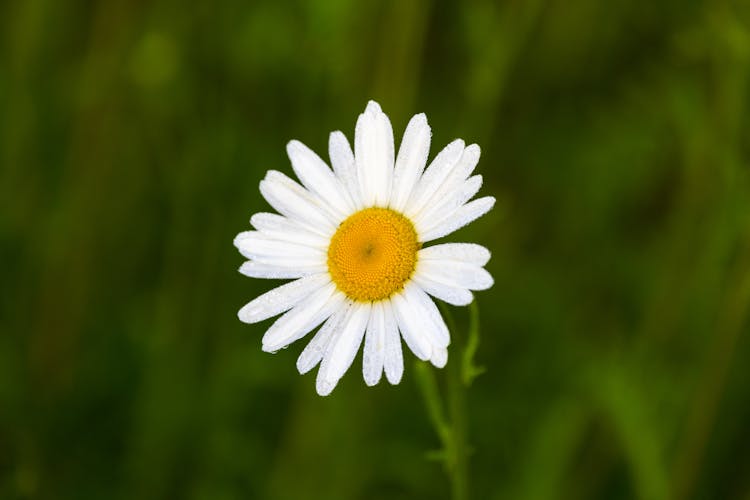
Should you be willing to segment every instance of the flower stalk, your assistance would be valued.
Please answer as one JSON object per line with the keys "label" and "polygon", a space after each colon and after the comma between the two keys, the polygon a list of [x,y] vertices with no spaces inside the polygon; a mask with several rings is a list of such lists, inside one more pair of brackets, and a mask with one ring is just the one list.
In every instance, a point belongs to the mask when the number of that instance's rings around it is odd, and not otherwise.
{"label": "flower stalk", "polygon": [[430,453],[429,457],[441,461],[451,483],[452,500],[467,500],[469,496],[469,458],[471,450],[468,440],[467,390],[474,378],[485,370],[474,365],[473,358],[479,343],[479,313],[475,301],[470,306],[469,315],[469,328],[465,335],[458,329],[448,308],[441,305],[442,312],[450,331],[454,333],[452,341],[453,349],[458,355],[458,362],[448,363],[445,374],[445,399],[441,395],[435,371],[427,363],[417,362],[417,370],[419,387],[422,393],[429,419],[435,430],[441,443],[441,450]]}

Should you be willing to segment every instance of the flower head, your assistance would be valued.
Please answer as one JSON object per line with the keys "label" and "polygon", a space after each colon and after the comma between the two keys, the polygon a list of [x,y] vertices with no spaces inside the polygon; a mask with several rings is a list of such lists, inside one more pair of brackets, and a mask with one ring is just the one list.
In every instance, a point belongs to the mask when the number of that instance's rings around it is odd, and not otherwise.
{"label": "flower head", "polygon": [[469,243],[451,243],[423,246],[464,226],[489,211],[496,201],[490,196],[470,201],[482,185],[481,175],[471,175],[480,157],[479,147],[456,139],[443,149],[425,169],[432,135],[424,114],[415,115],[408,124],[397,156],[390,122],[377,103],[371,100],[356,124],[354,152],[342,132],[332,132],[328,149],[333,170],[315,153],[298,141],[291,141],[286,148],[294,171],[302,185],[278,171],[269,171],[260,184],[261,194],[278,213],[256,213],[250,220],[255,230],[239,233],[234,244],[248,260],[239,271],[253,278],[294,279],[252,300],[238,312],[241,321],[252,324],[283,313],[266,332],[262,341],[263,351],[276,352],[321,326],[297,359],[297,369],[303,374],[320,364],[316,386],[319,395],[328,395],[351,365],[364,339],[363,374],[367,385],[377,384],[384,373],[391,384],[398,384],[403,374],[402,338],[415,356],[440,368],[446,364],[450,334],[431,296],[454,305],[467,305],[474,299],[471,291],[489,288],[494,282],[484,267],[491,255],[484,247]]}

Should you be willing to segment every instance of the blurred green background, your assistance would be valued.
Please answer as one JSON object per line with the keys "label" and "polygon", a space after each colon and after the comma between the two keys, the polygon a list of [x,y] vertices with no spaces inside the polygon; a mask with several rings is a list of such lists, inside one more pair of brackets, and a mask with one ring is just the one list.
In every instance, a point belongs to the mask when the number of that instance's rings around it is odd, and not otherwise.
{"label": "blurred green background", "polygon": [[[373,97],[392,118],[398,142],[411,114],[426,111],[434,132],[432,154],[456,136],[482,145],[483,193],[498,197],[496,210],[450,238],[481,243],[493,250],[494,289],[477,294],[483,323],[477,362],[487,368],[468,391],[472,497],[484,499],[750,499],[750,169],[749,125],[750,9],[747,2],[547,0],[513,1],[246,1],[184,2],[29,0],[3,3],[0,14],[0,499],[365,499],[448,498],[450,489],[441,465],[427,456],[440,445],[422,404],[411,354],[400,386],[364,387],[359,358],[331,397],[317,397],[313,373],[300,377],[294,367],[302,342],[273,356],[260,351],[260,337],[270,323],[243,325],[236,310],[273,283],[241,277],[233,238],[265,204],[257,187],[267,168],[292,173],[283,146],[294,137],[326,156],[328,132],[341,128],[351,139],[357,115]],[[466,326],[466,310],[454,312],[461,329]]]}

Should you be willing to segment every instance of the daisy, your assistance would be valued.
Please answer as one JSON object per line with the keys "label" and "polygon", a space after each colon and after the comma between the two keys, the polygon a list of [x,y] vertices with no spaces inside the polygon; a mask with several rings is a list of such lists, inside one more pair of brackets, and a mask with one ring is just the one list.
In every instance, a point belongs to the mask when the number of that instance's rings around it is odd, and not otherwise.
{"label": "daisy", "polygon": [[466,146],[460,138],[448,144],[425,169],[432,135],[424,113],[411,118],[396,156],[391,123],[378,104],[371,100],[355,126],[354,152],[342,132],[331,133],[328,147],[332,169],[314,152],[298,141],[291,141],[286,148],[299,183],[279,171],[270,170],[259,186],[262,195],[278,213],[255,213],[250,221],[255,230],[240,233],[233,242],[247,260],[239,271],[252,278],[293,279],[248,303],[237,313],[241,321],[253,324],[283,313],[270,327],[262,338],[263,351],[275,353],[322,325],[297,359],[297,368],[302,375],[320,364],[315,387],[319,395],[329,395],[352,363],[363,342],[363,374],[366,385],[376,385],[384,373],[390,384],[398,384],[403,374],[402,338],[415,356],[442,368],[447,362],[450,334],[431,296],[453,305],[464,306],[473,300],[472,290],[488,289],[494,281],[484,267],[491,255],[485,247],[469,243],[450,243],[422,246],[451,233],[491,210],[496,200],[489,196],[470,201],[482,185],[482,175],[471,175],[481,154],[477,144]]}

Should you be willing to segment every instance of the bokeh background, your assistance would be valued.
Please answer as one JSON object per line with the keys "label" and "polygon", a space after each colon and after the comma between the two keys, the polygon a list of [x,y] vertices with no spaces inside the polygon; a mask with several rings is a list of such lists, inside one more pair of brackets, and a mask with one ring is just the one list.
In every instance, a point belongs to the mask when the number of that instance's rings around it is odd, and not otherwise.
{"label": "bokeh background", "polygon": [[[746,2],[677,0],[639,2],[586,0],[472,1],[247,1],[183,2],[25,0],[1,5],[0,20],[0,499],[364,499],[449,498],[449,481],[431,452],[441,445],[424,408],[410,355],[401,385],[365,388],[359,358],[331,397],[317,397],[313,373],[299,377],[294,367],[301,343],[273,356],[260,351],[260,337],[269,323],[243,325],[235,311],[273,283],[241,277],[232,239],[265,204],[257,187],[267,168],[292,173],[283,146],[296,137],[325,156],[329,131],[342,129],[351,139],[356,117],[373,97],[392,118],[398,141],[411,114],[425,111],[433,128],[433,153],[457,136],[482,145],[483,192],[499,198],[494,211],[451,238],[480,242],[493,250],[494,289],[478,294],[482,328],[476,361],[487,369],[467,391],[473,499],[750,499],[750,170],[749,125],[750,10]],[[467,327],[466,310],[454,311],[460,329]]]}

